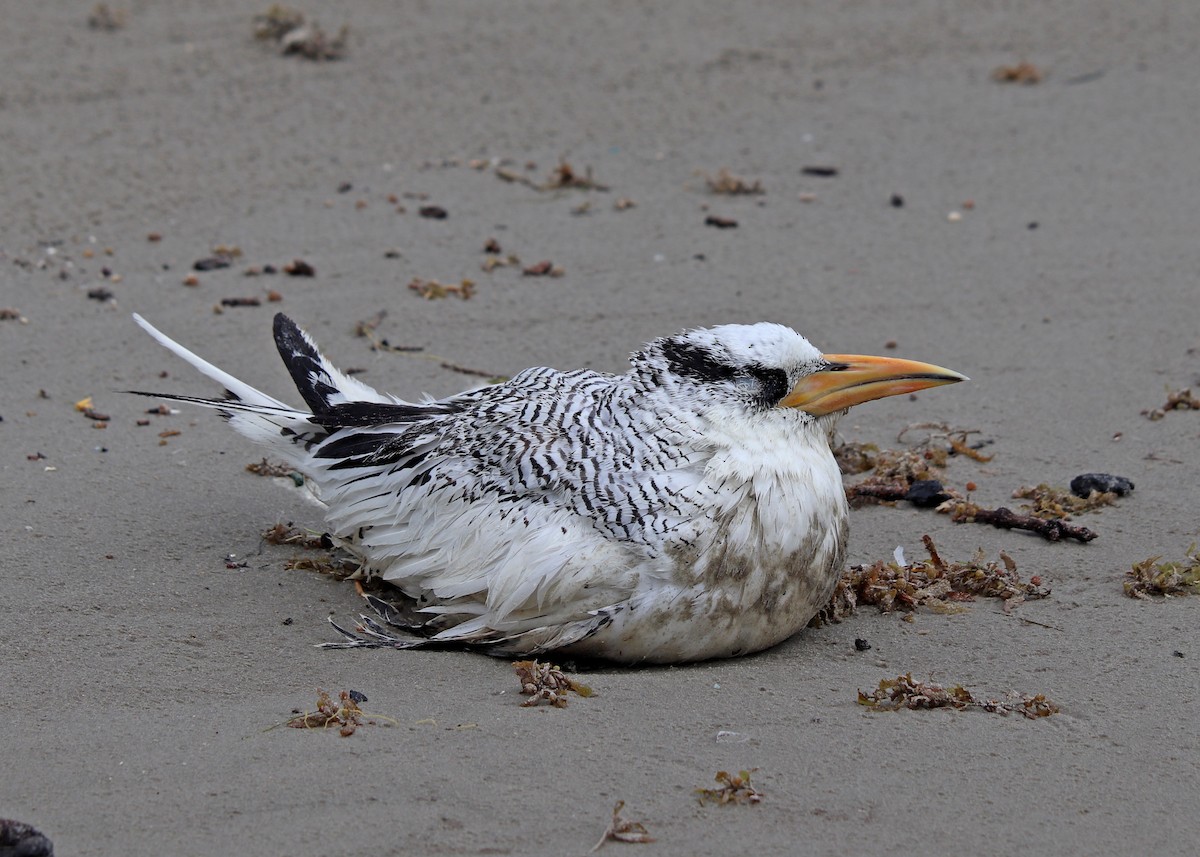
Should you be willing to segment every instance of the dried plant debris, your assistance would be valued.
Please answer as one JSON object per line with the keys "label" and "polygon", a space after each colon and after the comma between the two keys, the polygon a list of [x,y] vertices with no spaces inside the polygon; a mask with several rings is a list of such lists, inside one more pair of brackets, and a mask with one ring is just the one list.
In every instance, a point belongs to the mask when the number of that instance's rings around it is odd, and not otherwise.
{"label": "dried plant debris", "polygon": [[715,215],[708,215],[705,219],[704,224],[719,229],[727,229],[738,228],[738,221],[732,218]]}
{"label": "dried plant debris", "polygon": [[521,259],[515,254],[509,254],[505,256],[497,255],[488,255],[480,266],[484,272],[489,273],[498,268],[507,267],[516,267],[521,265]]}
{"label": "dried plant debris", "polygon": [[655,841],[643,824],[639,822],[632,822],[623,818],[621,812],[625,805],[625,801],[619,799],[613,807],[612,817],[606,830],[598,842],[591,848],[589,853],[594,853],[610,840],[628,843],[651,843]]}
{"label": "dried plant debris", "polygon": [[905,435],[914,430],[927,430],[927,436],[911,448],[881,450],[873,444],[841,443],[833,449],[843,474],[854,474],[875,470],[871,477],[847,488],[848,499],[853,507],[874,503],[910,499],[919,505],[934,505],[934,495],[944,492],[946,496],[935,501],[940,502],[957,495],[950,489],[921,486],[913,497],[907,496],[916,482],[940,482],[943,471],[952,456],[963,455],[982,464],[992,459],[978,450],[983,443],[969,443],[970,436],[980,432],[974,429],[955,428],[941,423],[918,423],[906,427],[897,437],[897,442],[903,442]]}
{"label": "dried plant debris", "polygon": [[464,300],[468,300],[475,293],[475,282],[464,278],[459,285],[445,285],[436,280],[426,280],[419,278],[414,278],[408,285],[409,289],[415,291],[423,298],[427,300],[441,299],[454,295]]}
{"label": "dried plant debris", "polygon": [[368,701],[366,696],[354,690],[344,690],[339,693],[336,699],[325,690],[317,688],[317,710],[313,712],[297,712],[285,723],[288,727],[302,729],[326,729],[337,728],[341,736],[348,737],[354,733],[358,727],[366,725],[379,725],[378,720],[390,720],[379,715],[368,714],[361,709],[359,703]]}
{"label": "dried plant debris", "polygon": [[727,168],[721,168],[715,177],[701,171],[699,174],[703,176],[710,192],[714,194],[729,195],[760,195],[766,193],[759,180],[751,182],[730,172]]}
{"label": "dried plant debris", "polygon": [[97,3],[92,9],[88,16],[87,21],[89,28],[93,30],[111,32],[123,28],[126,24],[128,15],[124,9],[112,9],[105,3]]}
{"label": "dried plant debris", "polygon": [[560,158],[559,163],[553,170],[543,189],[549,190],[573,188],[586,190],[607,191],[608,187],[596,181],[593,177],[591,166],[586,167],[582,173],[577,170],[564,158]]}
{"label": "dried plant debris", "polygon": [[1061,518],[1048,519],[1032,514],[1021,514],[1004,507],[989,509],[962,497],[956,490],[940,483],[941,472],[952,455],[962,455],[985,464],[991,457],[979,451],[980,444],[969,444],[968,438],[975,430],[955,429],[945,425],[924,423],[909,426],[900,433],[898,440],[913,429],[931,430],[927,438],[912,449],[876,451],[868,445],[858,444],[845,451],[834,450],[842,467],[860,470],[870,463],[874,472],[870,477],[846,488],[848,500],[854,509],[867,504],[909,500],[919,506],[936,506],[936,511],[950,515],[955,522],[989,524],[998,528],[1028,530],[1054,542],[1069,537],[1086,543],[1098,535],[1087,528],[1065,523]]}
{"label": "dried plant debris", "polygon": [[1002,550],[999,561],[988,560],[981,549],[967,562],[947,562],[941,558],[930,536],[926,535],[922,539],[930,560],[906,563],[900,548],[891,562],[878,561],[870,566],[852,566],[843,576],[830,601],[817,617],[821,622],[839,622],[853,614],[859,603],[876,605],[883,613],[899,610],[912,611],[924,606],[938,613],[954,613],[967,609],[963,602],[973,601],[977,597],[1002,598],[1004,612],[1009,612],[1023,601],[1048,597],[1051,591],[1036,574],[1027,582],[1021,580],[1015,561]]}
{"label": "dried plant debris", "polygon": [[94,427],[103,428],[111,419],[111,415],[100,412],[95,408],[92,397],[89,396],[74,403],[75,410],[81,413],[84,418],[93,421]]}
{"label": "dried plant debris", "polygon": [[[590,166],[585,168],[582,173],[577,170],[565,159],[561,159],[545,182],[539,183],[530,177],[503,164],[496,165],[494,172],[497,177],[507,182],[521,184],[541,192],[568,189],[575,189],[601,191],[608,191],[609,187],[595,180]],[[532,163],[526,166],[532,168]]]}
{"label": "dried plant debris", "polygon": [[323,557],[295,557],[285,562],[284,568],[288,570],[311,571],[327,575],[339,581],[355,578],[361,571],[361,563],[351,558],[329,554]]}
{"label": "dried plant debris", "polygon": [[295,259],[291,262],[283,265],[282,269],[285,274],[292,277],[303,277],[310,278],[315,277],[316,273],[315,269],[311,264],[304,260],[300,259]]}
{"label": "dried plant debris", "polygon": [[521,685],[520,693],[532,697],[520,704],[525,707],[537,706],[544,701],[557,708],[565,708],[568,702],[567,694],[572,691],[582,697],[589,697],[595,694],[589,686],[578,682],[566,675],[558,666],[536,660],[516,661],[513,666]]}
{"label": "dried plant debris", "polygon": [[336,36],[330,36],[313,21],[308,21],[302,12],[280,4],[273,4],[265,13],[255,17],[255,37],[261,41],[275,43],[283,55],[293,55],[316,61],[342,59],[347,53],[348,27],[343,25]]}
{"label": "dried plant debris", "polygon": [[318,533],[293,527],[289,524],[278,523],[262,533],[262,537],[271,545],[290,545],[312,550],[332,550],[335,546],[332,537],[327,533]]}
{"label": "dried plant debris", "polygon": [[1153,421],[1161,420],[1168,411],[1200,410],[1200,398],[1195,397],[1190,388],[1174,390],[1168,390],[1168,395],[1166,403],[1158,408],[1140,411],[1142,415]]}
{"label": "dried plant debris", "polygon": [[52,842],[43,834],[31,825],[15,820],[0,818],[0,856],[5,857],[53,857],[54,850]]}
{"label": "dried plant debris", "polygon": [[875,468],[880,451],[878,446],[872,443],[850,442],[842,442],[832,450],[842,475],[855,475],[869,471]]}
{"label": "dried plant debris", "polygon": [[264,457],[260,461],[245,465],[245,470],[256,475],[268,477],[290,477],[297,486],[304,485],[305,477],[292,466],[282,462],[272,462]]}
{"label": "dried plant debris", "polygon": [[565,270],[560,266],[555,265],[551,260],[544,260],[532,265],[524,268],[522,272],[524,276],[540,276],[561,277],[565,275]]}
{"label": "dried plant debris", "polygon": [[1155,596],[1168,597],[1188,595],[1200,595],[1200,550],[1194,542],[1187,551],[1185,562],[1173,561],[1161,562],[1161,556],[1151,557],[1135,564],[1126,574],[1124,589],[1126,595],[1134,598],[1147,599]]}
{"label": "dried plant debris", "polygon": [[387,309],[381,309],[368,319],[361,320],[356,323],[353,334],[357,337],[364,337],[371,338],[387,316]]}
{"label": "dried plant debris", "polygon": [[719,788],[699,788],[695,790],[701,804],[711,801],[722,805],[729,804],[754,804],[762,801],[762,793],[751,784],[750,776],[757,768],[739,771],[737,775],[732,775],[726,771],[718,771],[714,778]]}
{"label": "dried plant debris", "polygon": [[951,499],[939,506],[936,511],[948,514],[955,523],[972,523],[989,524],[1000,529],[1018,529],[1032,532],[1050,541],[1058,541],[1067,538],[1088,542],[1096,538],[1098,534],[1086,527],[1070,524],[1060,519],[1043,519],[1030,514],[1018,514],[1005,507],[993,509],[984,508],[971,501]]}
{"label": "dried plant debris", "polygon": [[1034,85],[1040,83],[1044,76],[1042,71],[1033,64],[1027,61],[1021,61],[1014,65],[1008,66],[1000,66],[992,71],[992,79],[999,83],[1015,83],[1025,85]]}
{"label": "dried plant debris", "polygon": [[908,425],[897,434],[897,442],[903,442],[906,435],[913,431],[928,431],[927,437],[916,445],[915,450],[926,455],[939,466],[945,466],[950,455],[961,455],[982,463],[990,462],[993,456],[982,454],[981,448],[988,445],[990,441],[967,442],[971,435],[981,434],[979,430],[953,427],[945,423],[922,422]]}
{"label": "dried plant debris", "polygon": [[916,710],[948,707],[960,710],[972,708],[1005,715],[1016,712],[1029,719],[1045,717],[1060,711],[1059,707],[1041,694],[1035,696],[1010,694],[1011,699],[1007,701],[977,699],[961,685],[946,687],[942,685],[917,681],[913,679],[910,672],[895,678],[881,680],[878,687],[870,693],[858,692],[858,703],[876,710],[897,710],[904,708]]}
{"label": "dried plant debris", "polygon": [[1021,505],[1033,516],[1049,520],[1069,520],[1073,515],[1096,510],[1114,503],[1119,495],[1115,492],[1093,491],[1082,497],[1070,490],[1041,483],[1034,487],[1022,486],[1013,492],[1013,498],[1031,501]]}

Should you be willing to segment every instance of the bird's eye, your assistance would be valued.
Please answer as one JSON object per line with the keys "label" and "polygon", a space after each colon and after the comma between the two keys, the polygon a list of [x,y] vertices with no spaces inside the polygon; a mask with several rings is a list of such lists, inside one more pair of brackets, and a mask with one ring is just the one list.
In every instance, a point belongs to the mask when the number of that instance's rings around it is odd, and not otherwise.
{"label": "bird's eye", "polygon": [[786,372],[781,368],[756,365],[748,368],[749,374],[758,381],[760,388],[760,398],[766,404],[774,406],[786,396],[790,389]]}

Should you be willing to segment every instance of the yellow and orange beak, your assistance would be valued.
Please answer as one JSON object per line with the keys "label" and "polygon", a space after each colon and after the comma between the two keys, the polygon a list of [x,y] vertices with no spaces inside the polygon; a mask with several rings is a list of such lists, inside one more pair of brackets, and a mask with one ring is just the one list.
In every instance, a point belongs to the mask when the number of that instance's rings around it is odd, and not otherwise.
{"label": "yellow and orange beak", "polygon": [[845,409],[867,401],[968,380],[964,375],[935,365],[903,359],[858,355],[823,355],[829,366],[802,379],[779,404],[784,407],[798,408],[816,417]]}

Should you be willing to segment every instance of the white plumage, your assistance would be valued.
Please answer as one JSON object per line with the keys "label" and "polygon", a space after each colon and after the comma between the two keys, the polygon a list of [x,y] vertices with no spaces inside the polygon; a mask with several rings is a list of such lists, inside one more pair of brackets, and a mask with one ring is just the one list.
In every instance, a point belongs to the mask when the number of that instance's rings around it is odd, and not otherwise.
{"label": "white plumage", "polygon": [[963,380],[963,376],[926,363],[822,354],[792,329],[773,324],[731,325],[687,331],[651,343],[631,357],[632,370],[624,375],[532,368],[501,384],[415,404],[378,392],[334,368],[288,317],[275,318],[275,343],[309,409],[294,409],[209,364],[135,315],[136,321],[162,344],[227,389],[226,400],[145,393],[215,408],[239,431],[307,475],[326,508],[332,535],[361,558],[366,572],[397,587],[395,603],[369,598],[385,622],[410,633],[396,635],[365,616],[361,638],[344,630],[349,646],[475,645],[494,655],[531,654],[552,650],[619,661],[679,662],[743,654],[769,647],[797,633],[827,600],[842,570],[848,512],[839,472],[827,443],[832,421],[843,408],[868,399]]}

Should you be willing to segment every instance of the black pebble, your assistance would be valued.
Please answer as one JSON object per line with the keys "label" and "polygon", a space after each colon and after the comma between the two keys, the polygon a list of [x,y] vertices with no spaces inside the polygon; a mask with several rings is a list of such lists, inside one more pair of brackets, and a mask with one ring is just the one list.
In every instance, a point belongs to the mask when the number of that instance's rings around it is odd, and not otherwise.
{"label": "black pebble", "polygon": [[0,857],[53,857],[53,845],[45,835],[28,824],[7,819],[0,819]]}
{"label": "black pebble", "polygon": [[1134,490],[1134,484],[1128,478],[1101,473],[1086,473],[1078,476],[1071,480],[1070,485],[1071,492],[1078,497],[1085,498],[1093,491],[1117,493],[1120,497]]}
{"label": "black pebble", "polygon": [[860,638],[855,638],[854,644],[857,651],[866,651],[872,648],[871,644],[867,640]]}
{"label": "black pebble", "polygon": [[890,199],[890,204],[894,207],[899,208],[905,206],[905,200],[899,193],[893,193]]}
{"label": "black pebble", "polygon": [[906,500],[921,508],[933,507],[940,504],[950,498],[938,480],[917,480],[912,483],[905,497]]}
{"label": "black pebble", "polygon": [[202,272],[226,268],[230,267],[232,263],[228,257],[222,256],[215,256],[197,260],[193,265],[193,269],[197,271]]}

